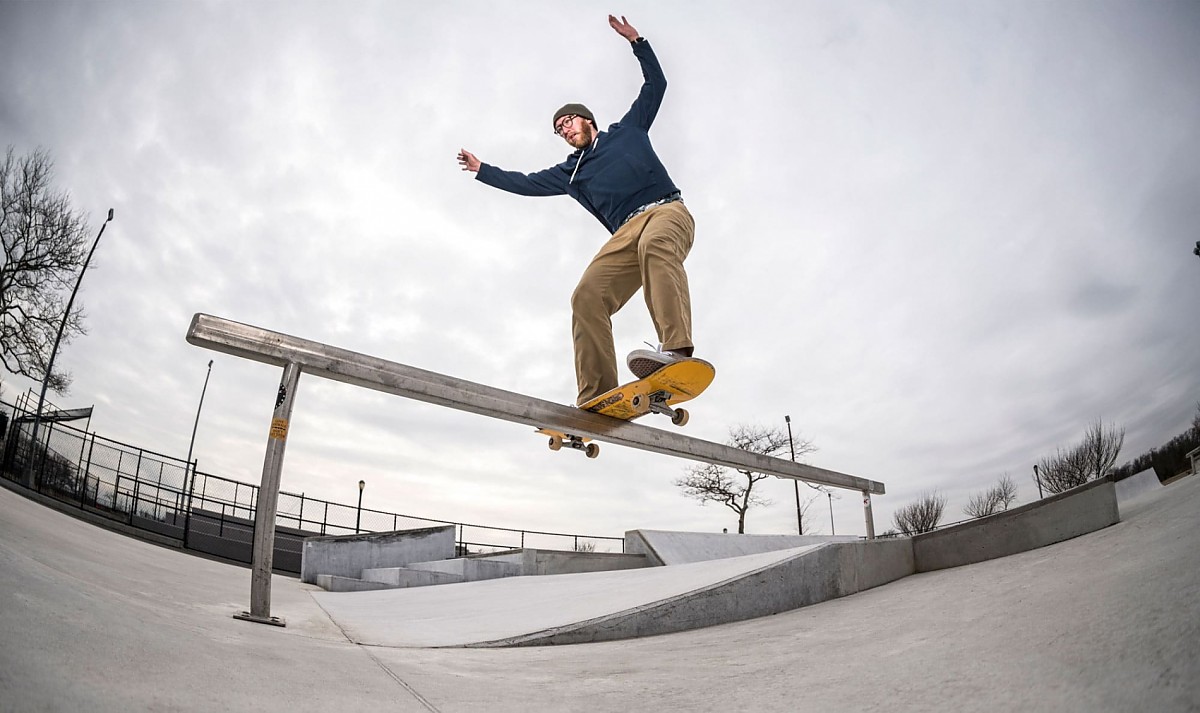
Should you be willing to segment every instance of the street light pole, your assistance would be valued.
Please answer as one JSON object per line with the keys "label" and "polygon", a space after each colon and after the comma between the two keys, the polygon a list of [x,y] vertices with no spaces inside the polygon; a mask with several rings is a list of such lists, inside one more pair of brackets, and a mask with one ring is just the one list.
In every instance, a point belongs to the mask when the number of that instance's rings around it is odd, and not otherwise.
{"label": "street light pole", "polygon": [[365,481],[361,479],[358,483],[359,494],[356,521],[356,534],[360,533],[361,510],[363,491],[365,487]]}
{"label": "street light pole", "polygon": [[[793,484],[795,489],[796,511],[797,517],[798,535],[803,535],[802,514],[800,498],[798,486],[798,480],[793,480]],[[785,415],[785,420],[787,424],[788,436],[791,453],[791,460],[795,462],[795,455],[790,415]]]}
{"label": "street light pole", "polygon": [[184,547],[188,547],[188,536],[190,528],[190,519],[196,474],[196,468],[192,460],[194,444],[198,428],[198,424],[213,363],[210,359],[196,414],[185,467],[191,471],[191,475],[188,490],[187,506],[185,512],[184,537]]}
{"label": "street light pole", "polygon": [[190,464],[192,460],[193,449],[198,427],[198,423],[200,416],[209,379],[213,363],[213,359],[208,362],[208,369],[202,390],[197,410],[187,458],[187,462]]}
{"label": "street light pole", "polygon": [[[73,303],[82,281],[84,275],[101,237],[107,225],[114,217],[114,210],[110,207],[105,221],[102,225],[84,262],[68,302],[53,345],[42,383],[37,407],[34,418],[31,440],[36,450],[38,443],[38,432],[48,384],[53,372],[53,367],[56,356],[66,324],[70,316]],[[33,471],[29,470],[27,485],[33,487]]]}

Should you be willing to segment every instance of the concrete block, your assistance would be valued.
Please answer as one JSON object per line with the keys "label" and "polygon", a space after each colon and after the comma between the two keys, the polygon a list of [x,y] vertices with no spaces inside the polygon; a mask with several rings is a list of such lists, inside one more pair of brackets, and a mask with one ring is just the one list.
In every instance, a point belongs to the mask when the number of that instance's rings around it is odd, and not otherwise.
{"label": "concrete block", "polygon": [[1053,496],[1004,512],[945,529],[913,536],[912,544],[917,571],[923,572],[974,563],[1035,549],[1101,529],[1120,521],[1114,482],[1107,478],[1103,478]]}
{"label": "concrete block", "polygon": [[355,535],[310,537],[304,540],[301,565],[301,581],[314,584],[318,575],[327,574],[360,579],[362,570],[373,568],[398,567],[412,563],[451,558],[455,556],[455,527],[450,525],[425,528]]}

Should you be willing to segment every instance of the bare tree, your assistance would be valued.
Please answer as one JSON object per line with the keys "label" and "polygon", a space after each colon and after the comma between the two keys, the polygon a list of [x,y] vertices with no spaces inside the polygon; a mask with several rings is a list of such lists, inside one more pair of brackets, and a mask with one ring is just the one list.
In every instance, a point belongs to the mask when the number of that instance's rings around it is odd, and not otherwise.
{"label": "bare tree", "polygon": [[1080,449],[1074,448],[1064,451],[1057,447],[1055,455],[1041,458],[1035,471],[1035,478],[1040,484],[1043,489],[1051,493],[1058,493],[1078,486],[1087,482],[1087,473]]}
{"label": "bare tree", "polygon": [[967,515],[978,518],[988,516],[1000,511],[1005,511],[1017,498],[1017,486],[1009,475],[1006,474],[999,479],[997,483],[986,491],[972,496],[964,510]]}
{"label": "bare tree", "polygon": [[906,535],[917,534],[934,530],[939,524],[943,514],[946,502],[945,496],[935,492],[922,494],[918,500],[897,510],[893,516],[893,523],[896,529]]}
{"label": "bare tree", "polygon": [[[40,149],[19,159],[10,145],[0,166],[0,236],[4,249],[4,261],[0,268],[0,361],[7,371],[40,381],[45,377],[56,335],[66,310],[66,295],[70,293],[74,278],[84,259],[86,244],[84,215],[73,210],[69,196],[52,188],[53,162],[46,150]],[[63,344],[83,331],[81,310],[75,307],[67,319],[62,338]],[[64,393],[70,382],[69,374],[55,371],[48,380],[48,386],[58,393]]]}
{"label": "bare tree", "polygon": [[1104,476],[1116,461],[1123,445],[1125,430],[1114,426],[1105,427],[1101,418],[1088,426],[1082,442],[1067,450],[1057,449],[1054,456],[1044,458],[1039,462],[1035,478],[1044,489],[1052,493],[1058,493]]}
{"label": "bare tree", "polygon": [[1083,461],[1090,480],[1103,477],[1114,465],[1123,446],[1125,431],[1124,427],[1104,426],[1102,419],[1099,418],[1089,426],[1080,447],[1084,452]]}
{"label": "bare tree", "polygon": [[[733,510],[738,515],[738,534],[744,534],[746,514],[752,507],[769,505],[770,501],[754,492],[755,485],[769,476],[765,474],[739,469],[735,470],[741,477],[736,477],[723,467],[711,464],[690,467],[684,476],[676,480],[676,485],[684,490],[684,495],[698,500],[703,504],[717,502]],[[731,428],[728,445],[750,452],[775,457],[791,452],[791,445],[795,446],[797,457],[816,451],[810,440],[790,441],[787,433],[777,428],[741,425]]]}
{"label": "bare tree", "polygon": [[994,489],[1001,510],[1006,510],[1016,501],[1018,490],[1015,482],[1007,473],[999,479]]}

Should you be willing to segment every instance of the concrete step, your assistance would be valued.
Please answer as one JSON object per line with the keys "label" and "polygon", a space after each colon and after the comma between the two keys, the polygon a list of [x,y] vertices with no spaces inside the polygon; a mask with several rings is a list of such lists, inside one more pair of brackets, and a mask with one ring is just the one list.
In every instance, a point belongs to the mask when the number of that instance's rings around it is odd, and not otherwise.
{"label": "concrete step", "polygon": [[360,579],[335,575],[319,575],[316,584],[331,592],[363,591],[376,589],[419,587],[462,582],[470,582],[528,575],[544,575],[604,571],[646,567],[651,565],[646,556],[602,553],[583,553],[530,549],[520,549],[493,554],[411,563],[402,566],[365,568],[361,570]]}
{"label": "concrete step", "polygon": [[459,574],[406,567],[392,567],[388,568],[379,568],[363,569],[361,576],[361,580],[383,585],[388,588],[402,588],[428,586],[461,582],[465,581],[464,577]]}
{"label": "concrete step", "polygon": [[408,564],[404,569],[457,576],[462,578],[458,581],[477,581],[515,576],[521,576],[523,567],[518,563],[507,561],[500,561],[484,558],[457,558],[453,559]]}
{"label": "concrete step", "polygon": [[393,586],[383,583],[352,578],[335,575],[317,575],[315,583],[327,592],[349,592],[368,591],[394,588]]}

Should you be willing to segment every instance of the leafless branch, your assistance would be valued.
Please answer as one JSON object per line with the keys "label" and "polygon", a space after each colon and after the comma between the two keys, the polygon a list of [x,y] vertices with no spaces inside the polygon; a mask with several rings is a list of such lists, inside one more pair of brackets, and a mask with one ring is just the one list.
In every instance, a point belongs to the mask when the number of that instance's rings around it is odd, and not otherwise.
{"label": "leafless branch", "polygon": [[[4,260],[0,267],[0,362],[7,371],[40,381],[45,376],[55,338],[66,309],[67,297],[85,257],[86,229],[83,214],[73,210],[68,194],[53,191],[53,161],[45,150],[39,149],[19,159],[10,145],[0,166],[0,237],[4,250]],[[84,333],[81,308],[74,308],[66,320],[62,340],[65,345],[73,336]],[[47,382],[58,393],[66,391],[70,375],[56,371]]]}

